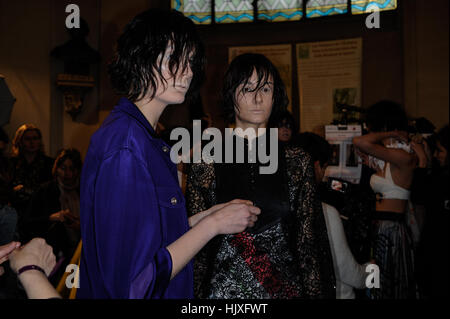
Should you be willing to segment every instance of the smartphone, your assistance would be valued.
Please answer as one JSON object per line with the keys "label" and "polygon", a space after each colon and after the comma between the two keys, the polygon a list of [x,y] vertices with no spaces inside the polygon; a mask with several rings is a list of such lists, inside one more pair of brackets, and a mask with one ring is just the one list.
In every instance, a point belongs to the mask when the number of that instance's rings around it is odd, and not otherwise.
{"label": "smartphone", "polygon": [[329,179],[329,181],[330,189],[344,193],[346,192],[348,187],[348,183],[334,179]]}

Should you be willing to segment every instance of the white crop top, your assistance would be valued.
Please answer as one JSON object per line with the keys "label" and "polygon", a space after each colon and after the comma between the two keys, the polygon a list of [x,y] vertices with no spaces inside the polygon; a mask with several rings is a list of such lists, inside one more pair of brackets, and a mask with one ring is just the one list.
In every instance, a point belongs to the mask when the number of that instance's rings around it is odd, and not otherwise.
{"label": "white crop top", "polygon": [[374,192],[381,193],[384,199],[392,199],[409,200],[410,196],[410,191],[395,184],[392,178],[390,167],[390,163],[387,163],[386,167],[385,178],[375,174],[371,175],[370,184]]}

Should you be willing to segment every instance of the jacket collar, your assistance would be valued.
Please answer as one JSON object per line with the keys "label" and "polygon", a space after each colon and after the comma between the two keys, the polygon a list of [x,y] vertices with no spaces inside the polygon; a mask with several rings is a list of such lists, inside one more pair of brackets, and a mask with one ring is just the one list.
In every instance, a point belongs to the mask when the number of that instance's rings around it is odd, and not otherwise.
{"label": "jacket collar", "polygon": [[153,138],[156,138],[157,136],[155,131],[143,114],[138,108],[135,104],[126,98],[122,97],[119,101],[117,105],[114,109],[114,111],[121,111],[126,113],[134,118],[145,127],[150,134]]}

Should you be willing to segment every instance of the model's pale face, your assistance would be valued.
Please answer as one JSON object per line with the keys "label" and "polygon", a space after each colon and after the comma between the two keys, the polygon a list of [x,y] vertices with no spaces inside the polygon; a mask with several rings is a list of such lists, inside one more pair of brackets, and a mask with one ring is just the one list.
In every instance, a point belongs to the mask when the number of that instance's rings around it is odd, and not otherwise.
{"label": "model's pale face", "polygon": [[273,100],[273,78],[269,76],[268,80],[260,89],[256,90],[258,79],[256,71],[254,71],[245,88],[243,84],[237,87],[235,95],[237,107],[235,108],[236,116],[236,125],[238,126],[256,125],[260,127],[266,127],[272,110]]}
{"label": "model's pale face", "polygon": [[183,70],[183,65],[180,66],[174,80],[174,77],[170,74],[169,67],[169,63],[172,51],[172,47],[168,46],[164,55],[162,58],[163,59],[161,72],[163,76],[167,83],[165,85],[158,80],[158,89],[155,95],[154,99],[159,101],[166,105],[171,104],[179,104],[184,102],[185,96],[188,90],[193,77],[193,73],[190,66],[187,66],[185,70]]}

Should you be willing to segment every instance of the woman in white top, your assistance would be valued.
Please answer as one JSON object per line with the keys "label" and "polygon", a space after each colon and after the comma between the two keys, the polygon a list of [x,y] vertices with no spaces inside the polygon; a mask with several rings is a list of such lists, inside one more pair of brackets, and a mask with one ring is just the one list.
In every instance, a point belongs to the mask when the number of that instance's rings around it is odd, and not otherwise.
{"label": "woman in white top", "polygon": [[369,165],[377,171],[370,179],[371,186],[377,196],[376,208],[373,214],[372,233],[372,245],[371,249],[372,257],[380,269],[380,288],[371,290],[372,299],[392,299],[415,298],[416,294],[416,287],[414,277],[413,246],[410,232],[406,225],[406,212],[410,194],[410,189],[414,170],[419,162],[413,149],[419,146],[415,144],[409,144],[407,130],[408,123],[406,114],[399,104],[389,101],[380,101],[368,109],[366,121],[368,126],[369,134],[353,138],[353,142],[365,164]]}

